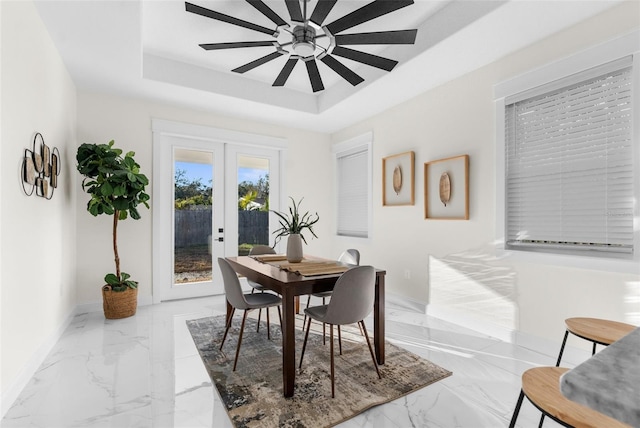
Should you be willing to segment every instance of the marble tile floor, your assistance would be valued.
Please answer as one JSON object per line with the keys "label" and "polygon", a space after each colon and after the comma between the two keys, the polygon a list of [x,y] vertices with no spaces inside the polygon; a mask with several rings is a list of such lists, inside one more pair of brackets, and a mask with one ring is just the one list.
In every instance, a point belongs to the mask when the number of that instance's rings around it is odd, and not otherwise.
{"label": "marble tile floor", "polygon": [[[231,427],[230,421],[206,372],[185,325],[185,320],[224,314],[225,304],[223,295],[139,307],[136,316],[121,320],[105,320],[101,312],[78,314],[0,423],[3,427]],[[387,308],[387,339],[452,371],[452,376],[398,400],[369,410],[340,425],[342,428],[369,427],[407,428],[412,427],[508,427],[520,389],[520,375],[528,368],[540,365],[554,365],[558,348],[534,351],[495,339],[417,312],[401,305],[388,303]],[[518,427],[537,427],[540,413],[525,399],[518,421]],[[547,418],[544,426],[550,428],[560,426]]]}

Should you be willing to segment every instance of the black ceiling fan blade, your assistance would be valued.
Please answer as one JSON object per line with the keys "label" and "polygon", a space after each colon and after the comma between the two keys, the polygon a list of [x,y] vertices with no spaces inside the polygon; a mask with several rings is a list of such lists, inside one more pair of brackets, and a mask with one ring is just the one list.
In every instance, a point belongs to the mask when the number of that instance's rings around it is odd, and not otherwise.
{"label": "black ceiling fan blade", "polygon": [[291,56],[287,61],[279,74],[274,82],[272,86],[284,86],[299,58],[299,57],[295,56]]}
{"label": "black ceiling fan blade", "polygon": [[232,70],[234,72],[240,73],[244,73],[275,59],[284,54],[278,51],[277,51],[269,54]]}
{"label": "black ceiling fan blade", "polygon": [[223,14],[188,2],[185,2],[186,11],[206,17],[216,20],[224,22],[270,35],[275,35],[276,31],[259,25]]}
{"label": "black ceiling fan blade", "polygon": [[330,55],[326,55],[319,58],[321,61],[354,86],[355,86],[364,81],[364,79],[340,62],[337,59]]}
{"label": "black ceiling fan blade", "polygon": [[337,2],[337,0],[318,0],[318,1],[310,18],[310,21],[314,23],[319,26],[322,26],[322,24],[334,6]]}
{"label": "black ceiling fan blade", "polygon": [[365,64],[388,71],[390,71],[397,65],[398,61],[393,60],[375,55],[339,46],[336,46],[332,52],[333,54]]}
{"label": "black ceiling fan blade", "polygon": [[334,21],[326,26],[330,33],[335,35],[340,32],[358,25],[397,10],[415,3],[413,0],[376,0]]}
{"label": "black ceiling fan blade", "polygon": [[243,48],[252,47],[273,46],[275,42],[271,41],[248,41],[246,42],[228,42],[220,43],[200,44],[199,46],[206,50],[217,50],[226,49]]}
{"label": "black ceiling fan blade", "polygon": [[283,19],[268,6],[261,0],[245,0],[250,4],[278,26],[288,26],[287,22]]}
{"label": "black ceiling fan blade", "polygon": [[388,31],[348,34],[336,35],[335,37],[336,45],[361,45],[384,44],[414,44],[417,33],[417,29],[413,29],[411,30]]}
{"label": "black ceiling fan blade", "polygon": [[305,61],[306,66],[309,77],[311,83],[312,89],[314,93],[320,91],[324,90],[324,87],[315,59],[310,59]]}
{"label": "black ceiling fan blade", "polygon": [[290,15],[292,21],[299,22],[303,22],[305,18],[303,16],[299,1],[300,0],[285,0],[286,5]]}

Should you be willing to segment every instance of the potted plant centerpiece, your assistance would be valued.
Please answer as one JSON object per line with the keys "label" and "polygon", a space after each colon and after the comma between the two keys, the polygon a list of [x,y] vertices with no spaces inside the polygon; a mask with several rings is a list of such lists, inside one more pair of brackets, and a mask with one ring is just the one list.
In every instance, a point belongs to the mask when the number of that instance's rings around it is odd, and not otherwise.
{"label": "potted plant centerpiece", "polygon": [[135,314],[137,307],[137,292],[138,282],[130,279],[130,275],[120,270],[120,261],[117,244],[117,231],[118,221],[130,217],[135,220],[141,219],[137,208],[140,203],[148,208],[150,196],[144,191],[149,182],[147,177],[140,172],[140,166],[134,159],[135,152],[131,151],[122,156],[123,150],[114,147],[114,140],[106,144],[82,144],[77,151],[77,169],[84,177],[81,187],[91,196],[87,206],[88,212],[94,216],[104,214],[113,216],[112,229],[112,241],[115,263],[115,273],[108,273],[104,279],[106,283],[102,289],[105,318],[112,319],[125,318]]}
{"label": "potted plant centerpiece", "polygon": [[308,211],[300,216],[299,208],[303,198],[297,203],[291,196],[290,198],[293,204],[289,209],[289,214],[273,211],[279,218],[280,227],[272,233],[276,234],[274,247],[283,236],[288,236],[287,243],[287,260],[292,263],[302,262],[303,254],[302,242],[307,243],[305,238],[302,233],[306,228],[316,239],[317,237],[312,227],[320,220],[317,212],[312,216]]}

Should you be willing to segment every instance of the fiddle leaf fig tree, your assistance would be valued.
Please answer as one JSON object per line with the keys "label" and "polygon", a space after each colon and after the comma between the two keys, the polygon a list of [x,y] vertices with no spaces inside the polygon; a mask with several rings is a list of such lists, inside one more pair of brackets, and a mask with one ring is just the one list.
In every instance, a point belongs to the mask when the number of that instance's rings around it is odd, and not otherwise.
{"label": "fiddle leaf fig tree", "polygon": [[120,263],[117,244],[117,228],[119,220],[124,220],[130,217],[135,220],[141,219],[137,206],[141,204],[148,208],[150,196],[144,191],[149,182],[148,178],[140,172],[140,166],[134,159],[135,154],[132,150],[124,155],[122,150],[114,147],[114,140],[106,144],[93,144],[85,143],[78,147],[76,158],[77,162],[77,170],[84,176],[82,187],[90,196],[87,206],[88,212],[94,216],[105,214],[113,216],[112,230],[113,248],[116,272],[107,274],[104,281],[115,291],[124,291],[129,288],[137,288],[138,283],[130,279],[130,275],[120,270]]}

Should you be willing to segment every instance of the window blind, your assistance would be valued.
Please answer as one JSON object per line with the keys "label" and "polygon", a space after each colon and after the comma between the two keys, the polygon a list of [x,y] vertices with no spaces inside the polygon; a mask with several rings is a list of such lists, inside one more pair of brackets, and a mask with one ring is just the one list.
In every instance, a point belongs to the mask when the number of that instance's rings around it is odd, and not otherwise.
{"label": "window blind", "polygon": [[548,248],[633,253],[633,152],[632,139],[631,58],[625,59],[563,80],[561,85],[555,82],[508,100],[505,108],[506,160],[506,248]]}
{"label": "window blind", "polygon": [[368,146],[361,146],[352,151],[337,154],[337,174],[338,192],[337,234],[345,236],[368,237],[368,176],[369,172],[368,163]]}

